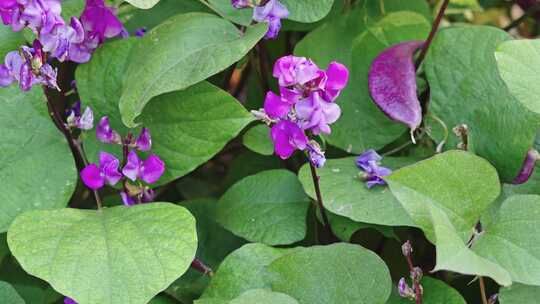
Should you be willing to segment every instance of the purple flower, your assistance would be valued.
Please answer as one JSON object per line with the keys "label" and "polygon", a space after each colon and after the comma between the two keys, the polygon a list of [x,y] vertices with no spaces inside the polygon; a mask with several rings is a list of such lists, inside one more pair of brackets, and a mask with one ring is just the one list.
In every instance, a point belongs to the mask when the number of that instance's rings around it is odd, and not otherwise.
{"label": "purple flower", "polygon": [[268,0],[265,5],[255,7],[253,15],[253,20],[260,22],[269,22],[269,28],[266,34],[265,39],[275,39],[278,35],[281,28],[281,19],[288,18],[289,12],[285,6],[277,0]]}
{"label": "purple flower", "polygon": [[289,56],[285,56],[277,60],[273,68],[273,76],[279,80],[279,86],[286,87],[298,85],[303,85],[308,82],[317,78],[320,70],[318,66],[310,60],[303,57],[298,57],[290,55]]}
{"label": "purple flower", "polygon": [[92,110],[90,107],[86,107],[85,111],[81,114],[81,105],[80,101],[77,101],[72,108],[68,111],[67,116],[67,123],[68,127],[74,128],[78,128],[84,130],[89,130],[93,128],[93,121],[94,119]]}
{"label": "purple flower", "polygon": [[65,297],[64,300],[64,304],[79,304],[76,301],[68,297]]}
{"label": "purple flower", "polygon": [[114,8],[106,6],[103,0],[87,0],[85,8],[80,18],[90,40],[97,38],[98,43],[100,44],[104,42],[106,38],[112,38],[121,34],[124,29],[123,25],[116,15]]}
{"label": "purple flower", "polygon": [[91,189],[96,190],[103,187],[106,183],[110,185],[114,185],[122,178],[122,174],[118,170],[120,163],[118,159],[112,155],[108,153],[104,152],[100,152],[99,157],[99,166],[95,164],[90,164],[83,169],[80,174],[83,182],[87,187]]}
{"label": "purple flower", "polygon": [[59,89],[56,82],[57,71],[48,64],[44,62],[41,50],[41,46],[37,40],[34,43],[34,49],[23,45],[19,51],[15,51],[9,52],[6,56],[4,65],[0,65],[0,86],[6,87],[17,80],[22,91],[29,91],[33,85],[40,84],[48,86],[52,88]]}
{"label": "purple flower", "polygon": [[310,96],[296,103],[295,108],[299,122],[299,125],[305,130],[309,129],[316,135],[323,133],[330,134],[331,130],[329,125],[338,120],[341,114],[341,108],[335,103],[326,101],[322,99],[318,92],[313,92]]}
{"label": "purple flower", "polygon": [[121,144],[121,138],[119,134],[110,127],[109,119],[107,116],[103,116],[105,117],[102,117],[96,128],[96,136],[98,140],[104,143],[113,144]]}
{"label": "purple flower", "polygon": [[286,117],[290,111],[293,105],[290,101],[277,95],[273,92],[269,91],[266,96],[264,104],[264,108],[265,112],[270,118],[274,119],[279,118]]}
{"label": "purple flower", "polygon": [[327,77],[324,89],[324,96],[327,101],[334,101],[338,97],[340,93],[346,86],[348,82],[349,76],[349,72],[347,68],[343,64],[336,62],[331,62],[328,67],[326,71],[326,75]]}
{"label": "purple flower", "polygon": [[231,0],[231,4],[234,8],[241,9],[246,8],[254,6],[253,5],[251,1],[252,0]]}
{"label": "purple flower", "polygon": [[405,298],[414,299],[415,297],[415,293],[413,289],[407,284],[405,278],[401,278],[398,283],[398,292],[401,297]]}
{"label": "purple flower", "polygon": [[314,141],[311,141],[307,146],[309,160],[316,168],[320,168],[324,167],[326,160],[325,154],[321,149],[318,143]]}
{"label": "purple flower", "polygon": [[147,31],[146,27],[142,27],[138,29],[135,32],[135,36],[141,38],[145,36],[143,35],[145,35]]}
{"label": "purple flower", "polygon": [[148,129],[146,128],[142,128],[141,132],[135,143],[137,149],[141,151],[149,151],[151,148],[152,142],[150,133]]}
{"label": "purple flower", "polygon": [[70,25],[62,24],[54,27],[51,31],[47,32],[41,31],[40,40],[43,44],[44,51],[50,52],[52,56],[56,58],[60,61],[65,61],[68,57],[73,44],[78,44],[83,42],[85,38],[85,32],[80,20],[72,16]]}
{"label": "purple flower", "polygon": [[123,175],[135,182],[138,178],[149,184],[156,182],[163,174],[165,169],[165,165],[163,161],[157,156],[153,154],[149,156],[145,161],[141,161],[135,151],[130,151],[127,162],[122,171]]}
{"label": "purple flower", "polygon": [[275,153],[283,159],[286,159],[290,157],[296,149],[302,150],[306,149],[308,139],[303,130],[296,124],[290,121],[286,120],[282,120],[277,123],[271,128],[271,138],[274,144]]}
{"label": "purple flower", "polygon": [[385,167],[379,166],[382,159],[382,157],[375,151],[371,149],[365,152],[359,156],[356,160],[356,164],[360,169],[364,171],[364,179],[368,188],[372,189],[371,188],[377,185],[387,185],[383,178],[384,177],[389,175],[393,172],[391,170]]}
{"label": "purple flower", "polygon": [[64,24],[60,14],[61,12],[61,5],[60,0],[7,0],[9,1],[2,0],[2,4],[0,4],[0,14],[5,25],[10,25],[14,31],[19,31],[26,27],[30,28],[36,34],[42,30],[48,31],[58,24]]}

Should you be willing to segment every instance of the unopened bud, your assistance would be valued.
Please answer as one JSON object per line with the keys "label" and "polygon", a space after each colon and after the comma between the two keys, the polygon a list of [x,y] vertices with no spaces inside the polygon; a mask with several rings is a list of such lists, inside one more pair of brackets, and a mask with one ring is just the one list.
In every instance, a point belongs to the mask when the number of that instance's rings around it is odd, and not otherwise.
{"label": "unopened bud", "polygon": [[417,282],[418,282],[422,279],[423,275],[423,271],[418,267],[414,267],[412,271],[410,273],[411,279],[412,279]]}
{"label": "unopened bud", "polygon": [[398,292],[400,296],[404,298],[415,299],[415,295],[414,291],[406,282],[405,278],[401,278],[398,283]]}
{"label": "unopened bud", "polygon": [[406,257],[410,256],[412,254],[413,250],[412,246],[409,240],[407,240],[402,246],[402,254]]}

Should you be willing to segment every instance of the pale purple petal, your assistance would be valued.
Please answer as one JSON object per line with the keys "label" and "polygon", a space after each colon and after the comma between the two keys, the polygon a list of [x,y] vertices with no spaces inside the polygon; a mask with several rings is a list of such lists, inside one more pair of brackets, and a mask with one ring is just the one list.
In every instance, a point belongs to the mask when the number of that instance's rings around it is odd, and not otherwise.
{"label": "pale purple petal", "polygon": [[125,206],[131,206],[135,205],[135,200],[129,196],[123,191],[119,193],[121,194],[120,195],[122,200]]}
{"label": "pale purple petal", "polygon": [[89,130],[93,128],[93,120],[94,122],[93,112],[91,108],[87,107],[84,112],[80,118],[76,123],[78,128],[84,130]]}
{"label": "pale purple petal", "polygon": [[12,84],[15,80],[11,75],[9,70],[8,69],[5,65],[1,64],[0,67],[0,87],[6,87]]}
{"label": "pale purple petal", "polygon": [[31,88],[34,80],[34,76],[31,70],[31,67],[27,64],[23,64],[20,71],[19,78],[19,85],[22,91],[29,91]]}
{"label": "pale purple petal", "polygon": [[251,1],[249,0],[231,0],[231,4],[234,8],[241,9],[250,7]]}
{"label": "pale purple petal", "polygon": [[131,151],[128,155],[127,162],[123,169],[122,168],[122,173],[128,178],[133,181],[137,180],[138,177],[140,173],[141,162],[136,152],[135,151]]}
{"label": "pale purple petal", "polygon": [[161,177],[165,170],[165,165],[163,161],[159,157],[155,155],[150,155],[147,159],[143,161],[140,171],[140,176],[142,180],[149,184],[156,182]]}
{"label": "pale purple petal", "polygon": [[367,150],[359,156],[357,157],[356,161],[356,165],[361,169],[365,171],[370,167],[371,167],[371,163],[379,163],[382,159],[382,157],[375,151],[376,150],[371,149]]}
{"label": "pale purple petal", "polygon": [[84,168],[81,172],[80,175],[83,182],[87,187],[91,189],[96,190],[103,187],[105,183],[105,178],[102,174],[101,170],[99,169],[97,165],[93,164],[90,164]]}
{"label": "pale purple petal", "polygon": [[120,174],[119,170],[120,162],[114,155],[104,152],[100,152],[99,157],[100,168],[104,177],[106,181],[109,185],[114,185],[122,178],[122,174]]}
{"label": "pale purple petal", "polygon": [[152,142],[150,133],[148,129],[146,128],[142,128],[141,133],[137,139],[136,142],[136,146],[138,150],[143,151],[149,151],[151,148]]}
{"label": "pale purple petal", "polygon": [[285,120],[281,120],[271,128],[271,137],[274,143],[274,147],[275,153],[283,159],[286,159],[290,157],[296,149],[303,150],[307,147],[308,139],[304,132],[299,126],[292,122]]}
{"label": "pale purple petal", "polygon": [[265,36],[265,39],[275,39],[278,37],[280,29],[281,29],[281,19],[277,18],[269,18],[268,22],[269,24],[268,30]]}
{"label": "pale purple petal", "polygon": [[368,75],[369,89],[371,95],[376,105],[391,119],[402,123],[406,125],[412,130],[416,130],[422,121],[422,111],[420,103],[417,96],[416,73],[415,65],[413,58],[415,51],[423,45],[424,41],[408,41],[393,46],[385,50],[373,61]]}
{"label": "pale purple petal", "polygon": [[121,143],[121,139],[119,134],[110,127],[109,120],[107,116],[103,116],[105,117],[102,117],[96,128],[96,136],[98,140],[104,143],[112,143],[119,144]]}

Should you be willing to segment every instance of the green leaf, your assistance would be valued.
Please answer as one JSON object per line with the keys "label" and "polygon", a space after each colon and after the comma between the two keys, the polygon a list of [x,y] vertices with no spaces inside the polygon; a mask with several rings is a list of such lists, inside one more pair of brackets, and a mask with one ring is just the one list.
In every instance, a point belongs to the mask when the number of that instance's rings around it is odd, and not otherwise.
{"label": "green leaf", "polygon": [[249,28],[244,34],[231,23],[214,15],[202,13],[189,13],[172,17],[147,33],[143,38],[139,39],[131,51],[125,73],[123,92],[119,102],[119,106],[123,122],[129,127],[134,127],[138,124],[133,120],[139,116],[145,106],[152,97],[168,92],[184,89],[209,77],[223,70],[243,57],[266,33],[267,25],[263,23]]}
{"label": "green leaf", "polygon": [[315,1],[311,0],[280,0],[286,6],[290,13],[287,19],[300,22],[306,23],[310,23],[315,22],[324,18],[330,11],[335,0],[319,0]]}
{"label": "green leaf", "polygon": [[340,216],[329,212],[327,213],[330,224],[332,228],[332,232],[340,239],[345,242],[349,242],[351,238],[358,230],[367,229],[372,229],[379,232],[384,236],[388,238],[393,238],[398,240],[398,237],[396,236],[392,227],[365,223],[360,222],[356,222],[346,217]]}
{"label": "green leaf", "polygon": [[501,288],[499,291],[499,295],[498,299],[500,304],[515,304],[536,303],[540,295],[540,287],[536,286],[531,286],[519,284],[513,284],[512,286]]}
{"label": "green leaf", "polygon": [[473,248],[476,253],[494,262],[506,269],[511,274],[512,281],[530,285],[540,285],[540,249],[536,245],[540,241],[540,237],[537,233],[540,229],[540,196],[536,195],[515,195],[505,200],[498,211],[493,221],[485,228],[485,232],[476,243]]}
{"label": "green leaf", "polygon": [[254,119],[242,106],[237,100],[226,92],[207,82],[202,82],[183,91],[179,91],[161,95],[151,100],[148,107],[144,111],[141,117],[142,124],[151,130],[153,144],[152,151],[161,157],[167,165],[166,172],[159,182],[163,183],[173,180],[190,172],[213,157],[217,153],[246,126]]}
{"label": "green leaf", "polygon": [[368,88],[368,74],[371,63],[378,54],[390,46],[408,40],[422,40],[426,38],[431,28],[430,24],[422,15],[411,12],[399,12],[389,14],[374,25],[368,25],[368,30],[353,41],[349,84],[336,101],[342,108],[342,116],[332,127],[332,133],[328,138],[329,143],[349,152],[358,153],[370,148],[377,149],[381,148],[399,137],[406,130],[400,124],[390,120],[375,104],[371,99]]}
{"label": "green leaf", "polygon": [[214,9],[222,16],[228,20],[241,25],[246,26],[250,26],[252,22],[253,9],[249,8],[243,9],[237,9],[232,6],[230,0],[199,0],[202,1],[207,1],[212,7]]}
{"label": "green leaf", "polygon": [[156,5],[159,1],[160,0],[126,0],[127,2],[136,7],[142,9],[149,9]]}
{"label": "green leaf", "polygon": [[340,243],[327,246],[317,246],[299,249],[293,253],[287,254],[271,263],[268,269],[274,276],[272,280],[272,290],[285,293],[295,298],[301,304],[356,303],[384,303],[390,295],[392,283],[388,269],[383,261],[374,253],[358,245]]}
{"label": "green leaf", "polygon": [[429,211],[424,206],[431,205],[443,211],[448,217],[463,240],[467,241],[471,234],[472,229],[482,214],[497,197],[500,193],[500,186],[496,170],[487,161],[473,154],[457,150],[453,150],[433,157],[410,166],[400,169],[387,178],[391,190],[414,220],[430,239],[433,239],[433,228],[431,224]]}
{"label": "green leaf", "polygon": [[152,299],[148,304],[174,304],[179,303],[175,301],[169,298],[170,297],[162,296],[158,295],[158,296]]}
{"label": "green leaf", "polygon": [[77,173],[74,160],[69,147],[61,132],[57,129],[46,113],[46,107],[43,94],[40,87],[24,94],[16,85],[0,90],[0,103],[2,107],[0,114],[0,159],[0,183],[5,190],[0,192],[0,232],[5,232],[16,216],[29,210],[62,208],[66,206],[75,188],[77,180]]}
{"label": "green leaf", "polygon": [[469,153],[455,150],[444,153],[408,167],[402,168],[386,178],[391,190],[415,222],[425,232],[427,237],[436,245],[437,253],[437,261],[434,271],[443,270],[448,270],[465,274],[488,276],[492,278],[502,285],[510,285],[511,281],[508,273],[499,266],[475,254],[465,244],[472,233],[475,223],[479,220],[480,216],[498,196],[500,192],[500,187],[496,171],[486,160]]}
{"label": "green leaf", "polygon": [[244,293],[237,298],[229,302],[229,304],[255,304],[253,303],[262,304],[298,304],[298,301],[288,295],[281,293],[275,292],[265,289],[254,289]]}
{"label": "green leaf", "polygon": [[309,199],[305,194],[295,174],[286,170],[269,170],[245,178],[234,185],[220,198],[216,212],[216,220],[224,227],[239,236],[253,242],[260,242],[270,245],[277,245],[290,244],[302,240],[306,233],[306,216],[309,205]]}
{"label": "green leaf", "polygon": [[272,155],[274,152],[274,147],[272,142],[270,138],[270,131],[269,127],[263,124],[258,124],[251,128],[244,134],[243,139],[243,144],[249,149],[257,153],[264,155]]}
{"label": "green leaf", "polygon": [[24,300],[23,300],[14,288],[8,283],[1,281],[0,282],[0,299],[2,299],[2,303],[5,304],[25,304]]}
{"label": "green leaf", "polygon": [[270,288],[269,274],[267,268],[271,262],[294,249],[279,249],[260,244],[248,244],[235,251],[224,260],[211,280],[209,286],[205,291],[201,298],[203,299],[214,298],[226,300],[231,300],[252,289]]}
{"label": "green leaf", "polygon": [[[536,115],[527,111],[510,93],[498,73],[494,54],[497,47],[503,42],[511,39],[510,35],[503,31],[493,27],[479,26],[468,26],[445,29],[436,36],[425,62],[425,68],[431,92],[430,111],[445,122],[446,126],[450,129],[459,124],[467,124],[469,131],[469,150],[474,153],[489,160],[497,169],[503,181],[511,181],[517,174],[528,150],[532,145],[540,122]],[[458,137],[451,136],[447,146],[451,148],[456,146]]]}
{"label": "green leaf", "polygon": [[[368,189],[360,177],[363,172],[355,165],[355,157],[348,157],[340,159],[329,159],[323,168],[317,170],[320,180],[320,185],[323,198],[324,207],[333,213],[349,218],[355,221],[382,225],[395,226],[414,226],[413,222],[405,210],[388,189],[387,187],[379,186]],[[306,193],[312,198],[316,198],[314,187],[309,165],[304,165],[299,172],[299,178],[303,186]],[[413,162],[413,159],[401,159],[388,157],[384,159],[383,165],[391,168],[396,169]]]}
{"label": "green leaf", "polygon": [[540,52],[538,49],[540,46],[540,40],[512,40],[501,43],[495,53],[498,69],[501,77],[514,97],[518,100],[530,110],[536,113],[540,114],[540,102],[537,97],[540,90],[537,85],[540,78],[534,68],[540,66]]}
{"label": "green leaf", "polygon": [[3,41],[0,45],[0,62],[4,63],[4,59],[8,52],[17,51],[21,45],[25,44],[26,40],[21,32],[15,32],[8,26],[2,25],[0,28],[0,41]]}
{"label": "green leaf", "polygon": [[8,244],[13,254],[28,273],[45,280],[59,292],[74,299],[81,304],[101,303],[105,304],[136,303],[146,303],[186,271],[191,263],[195,254],[197,243],[194,219],[185,208],[166,203],[153,203],[131,207],[119,206],[98,211],[92,210],[66,209],[50,211],[32,211],[19,216],[8,231]]}
{"label": "green leaf", "polygon": [[[424,304],[466,304],[466,302],[460,294],[460,293],[445,283],[439,280],[434,279],[430,277],[423,277],[421,283],[424,292],[422,298]],[[386,304],[412,304],[411,300],[400,297],[395,286],[392,291],[391,297]]]}
{"label": "green leaf", "polygon": [[[183,202],[180,204],[186,208],[196,217],[198,241],[197,258],[204,262],[204,263],[215,271],[226,256],[244,244],[243,240],[237,237],[219,225],[214,219],[215,210],[217,206],[217,200],[213,199],[199,199],[197,200]],[[209,283],[209,276],[190,268],[182,277],[169,286],[166,292],[183,303],[189,303],[200,296]]]}
{"label": "green leaf", "polygon": [[[188,173],[215,155],[254,118],[231,95],[207,82],[202,82],[187,89],[158,96],[152,99],[142,114],[141,121],[151,131],[153,142],[152,151],[161,157],[166,165],[166,170],[159,183],[164,184]],[[79,66],[76,72],[77,84],[81,100],[93,109],[96,120],[104,116],[109,117],[112,128],[125,135],[129,130],[122,124],[117,102],[122,90],[122,80],[127,60],[126,56],[135,42],[135,38],[122,40],[106,44],[95,53],[89,63]],[[99,150],[104,150],[121,156],[118,147],[100,143],[92,133],[85,140],[85,149],[91,161],[96,161]]]}

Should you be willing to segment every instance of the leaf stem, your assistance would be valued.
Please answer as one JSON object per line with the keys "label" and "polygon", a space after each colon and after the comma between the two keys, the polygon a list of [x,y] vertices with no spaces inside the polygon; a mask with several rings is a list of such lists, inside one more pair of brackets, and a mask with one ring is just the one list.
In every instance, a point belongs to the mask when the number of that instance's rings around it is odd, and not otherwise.
{"label": "leaf stem", "polygon": [[480,290],[482,301],[483,304],[488,304],[488,301],[486,295],[485,285],[483,277],[480,276],[479,279]]}
{"label": "leaf stem", "polygon": [[416,67],[418,68],[420,66],[424,59],[427,53],[429,48],[432,43],[436,33],[440,26],[441,21],[448,6],[450,0],[443,0],[443,2],[436,17],[436,18],[433,23],[431,31],[426,41],[423,46],[420,54],[416,62]]}
{"label": "leaf stem", "polygon": [[[62,117],[54,105],[52,98],[47,87],[43,86],[43,91],[46,98],[46,102],[48,110],[50,116],[57,128],[61,131],[68,143],[72,152],[76,165],[81,163],[85,166],[89,164],[81,144],[73,137],[70,131],[64,123]],[[101,198],[96,190],[93,190],[93,193],[98,210],[102,208]],[[84,167],[77,165],[79,173]]]}
{"label": "leaf stem", "polygon": [[194,259],[191,264],[190,267],[202,273],[211,277],[215,274],[214,273],[212,269],[201,261],[202,260],[196,259]]}
{"label": "leaf stem", "polygon": [[315,166],[310,162],[309,162],[311,173],[316,194],[318,207],[320,211],[323,222],[323,224],[329,234],[330,238],[333,238],[334,236],[326,211],[324,207],[322,196],[320,188],[320,178],[317,173]]}

